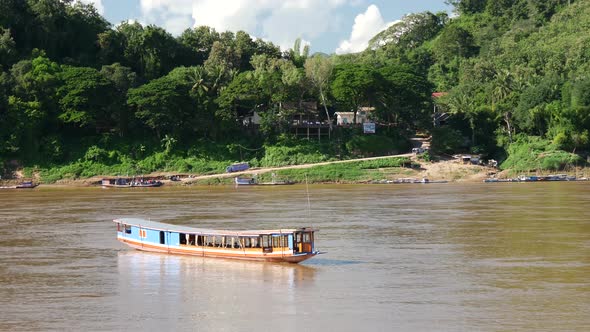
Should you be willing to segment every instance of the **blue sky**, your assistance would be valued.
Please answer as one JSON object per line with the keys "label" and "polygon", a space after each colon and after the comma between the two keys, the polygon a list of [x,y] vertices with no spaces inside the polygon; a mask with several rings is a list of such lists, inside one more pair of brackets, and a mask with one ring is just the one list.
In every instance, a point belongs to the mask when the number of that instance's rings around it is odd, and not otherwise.
{"label": "blue sky", "polygon": [[92,2],[109,22],[117,24],[122,21],[135,20],[145,24],[155,24],[164,28],[176,36],[185,29],[198,25],[209,25],[220,31],[229,30],[233,31],[244,30],[255,37],[271,41],[284,48],[291,47],[294,41],[298,37],[311,44],[311,52],[340,53],[357,52],[363,50],[370,38],[393,22],[400,19],[404,14],[426,11],[450,11],[451,8],[444,4],[444,0],[284,0],[79,0],[87,3]]}

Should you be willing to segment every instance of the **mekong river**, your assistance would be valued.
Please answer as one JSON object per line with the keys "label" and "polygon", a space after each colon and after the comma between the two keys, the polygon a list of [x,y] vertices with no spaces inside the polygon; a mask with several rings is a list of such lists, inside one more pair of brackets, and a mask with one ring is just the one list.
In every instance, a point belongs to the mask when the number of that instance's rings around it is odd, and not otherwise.
{"label": "mekong river", "polygon": [[[13,331],[61,330],[74,331],[416,331],[589,331],[590,319],[590,182],[392,185],[309,185],[310,210],[305,186],[249,187],[165,187],[153,189],[45,188],[0,191],[0,330]],[[298,265],[250,262],[138,252],[117,242],[113,218],[126,216],[215,229],[255,229],[308,226],[319,228],[315,246],[326,253]]]}

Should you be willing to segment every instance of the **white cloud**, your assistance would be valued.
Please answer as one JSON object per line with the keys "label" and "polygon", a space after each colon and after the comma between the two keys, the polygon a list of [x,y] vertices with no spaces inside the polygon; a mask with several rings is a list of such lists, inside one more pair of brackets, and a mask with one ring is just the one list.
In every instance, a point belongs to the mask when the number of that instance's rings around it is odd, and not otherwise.
{"label": "white cloud", "polygon": [[313,39],[328,31],[332,31],[336,29],[339,22],[338,8],[357,0],[285,0],[281,1],[275,0],[140,0],[143,16],[143,21],[162,25],[170,32],[177,35],[187,28],[203,25],[212,27],[221,32],[227,30],[234,31],[243,30],[256,37],[271,41],[284,48],[292,47],[296,38]]}
{"label": "white cloud", "polygon": [[104,15],[104,5],[102,4],[102,0],[77,0],[79,1],[86,4],[94,4],[94,6],[101,15]]}
{"label": "white cloud", "polygon": [[367,48],[369,40],[395,22],[391,22],[385,23],[379,9],[376,5],[370,5],[365,12],[356,16],[350,37],[348,40],[341,41],[340,46],[336,49],[336,53],[340,54],[360,52]]}

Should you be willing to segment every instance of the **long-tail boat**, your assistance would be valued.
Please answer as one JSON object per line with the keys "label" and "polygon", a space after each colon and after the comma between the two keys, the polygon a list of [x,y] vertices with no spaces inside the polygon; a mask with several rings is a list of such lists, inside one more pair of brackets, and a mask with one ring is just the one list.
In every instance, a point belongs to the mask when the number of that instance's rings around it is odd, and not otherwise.
{"label": "long-tail boat", "polygon": [[170,224],[135,218],[120,218],[113,220],[117,225],[117,239],[133,248],[146,251],[211,257],[261,261],[283,262],[298,263],[319,254],[314,245],[314,234],[317,230],[310,228],[282,229],[270,230],[248,230],[242,231],[202,229]]}

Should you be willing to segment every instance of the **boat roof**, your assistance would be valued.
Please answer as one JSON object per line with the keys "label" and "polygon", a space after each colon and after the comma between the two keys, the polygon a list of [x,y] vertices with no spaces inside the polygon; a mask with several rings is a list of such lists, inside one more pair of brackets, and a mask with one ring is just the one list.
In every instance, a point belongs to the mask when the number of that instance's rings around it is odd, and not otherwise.
{"label": "boat roof", "polygon": [[140,218],[119,218],[112,221],[119,223],[150,229],[176,232],[202,234],[209,235],[222,235],[245,236],[268,234],[292,233],[296,231],[317,231],[319,230],[308,227],[284,229],[264,230],[220,230],[204,229],[181,225],[177,225],[142,219]]}

